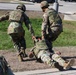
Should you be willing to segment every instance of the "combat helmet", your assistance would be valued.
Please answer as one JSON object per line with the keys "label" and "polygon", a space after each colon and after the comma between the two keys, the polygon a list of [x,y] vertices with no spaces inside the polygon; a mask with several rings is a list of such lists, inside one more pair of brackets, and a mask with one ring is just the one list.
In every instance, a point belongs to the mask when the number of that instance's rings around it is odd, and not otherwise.
{"label": "combat helmet", "polygon": [[49,6],[49,3],[46,1],[42,1],[40,5],[41,5],[41,8],[45,8]]}
{"label": "combat helmet", "polygon": [[26,9],[26,8],[24,4],[19,4],[16,9],[20,9],[24,11],[25,13]]}

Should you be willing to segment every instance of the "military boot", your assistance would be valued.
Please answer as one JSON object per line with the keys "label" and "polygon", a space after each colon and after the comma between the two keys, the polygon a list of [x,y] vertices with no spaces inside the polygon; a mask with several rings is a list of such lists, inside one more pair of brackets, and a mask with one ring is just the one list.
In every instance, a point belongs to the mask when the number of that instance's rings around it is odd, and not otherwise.
{"label": "military boot", "polygon": [[27,57],[27,55],[23,47],[21,47],[21,50],[23,57]]}
{"label": "military boot", "polygon": [[24,49],[23,52],[23,57],[28,57]]}
{"label": "military boot", "polygon": [[71,60],[65,63],[64,64],[64,68],[63,66],[64,70],[66,70],[70,69],[70,68],[74,63],[74,59],[71,59]]}
{"label": "military boot", "polygon": [[52,57],[53,60],[57,62],[58,62],[59,65],[63,67],[64,70],[66,70],[70,68],[73,64],[74,63],[74,59],[72,59],[68,62],[67,62],[57,54],[53,54]]}
{"label": "military boot", "polygon": [[18,56],[19,61],[22,62],[23,61],[23,57],[20,53]]}
{"label": "military boot", "polygon": [[20,50],[18,56],[19,61],[23,61],[23,50]]}

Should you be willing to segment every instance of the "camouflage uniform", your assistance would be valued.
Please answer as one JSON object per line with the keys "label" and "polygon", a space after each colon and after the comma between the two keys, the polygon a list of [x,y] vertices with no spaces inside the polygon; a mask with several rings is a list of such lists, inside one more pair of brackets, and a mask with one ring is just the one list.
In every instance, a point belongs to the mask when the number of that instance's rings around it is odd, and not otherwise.
{"label": "camouflage uniform", "polygon": [[25,13],[26,8],[25,7],[23,4],[19,4],[21,5],[18,5],[16,10],[9,12],[6,14],[0,17],[0,21],[9,20],[10,24],[9,24],[7,32],[11,37],[14,43],[15,48],[17,48],[18,52],[22,46],[22,48],[25,52],[26,46],[26,42],[24,38],[25,32],[22,26],[23,22],[24,22],[27,28],[30,32],[32,36],[34,36],[34,32],[32,28],[31,23],[28,17]]}
{"label": "camouflage uniform", "polygon": [[[45,1],[42,1],[41,3],[41,7],[44,13],[43,16],[43,20],[41,29],[42,31],[42,36],[44,36],[44,38],[48,40],[51,44],[52,46],[52,43],[51,42],[55,40],[56,40],[59,35],[63,30],[62,25],[62,21],[60,17],[57,12],[53,9],[52,8],[50,9],[48,8],[49,4]],[[44,11],[44,9],[45,9],[45,10]]]}
{"label": "camouflage uniform", "polygon": [[[54,62],[53,61],[57,62],[60,66],[62,66],[64,69],[69,69],[70,67],[73,64],[74,61],[71,60],[71,62],[69,63],[70,65],[66,65],[66,64],[68,64],[68,63],[66,63],[66,61],[63,59],[58,54],[51,53],[48,51],[48,46],[46,44],[45,40],[39,40],[39,41],[37,41],[35,47],[32,48],[31,50],[36,58],[38,59],[41,59],[44,63],[48,64],[50,66],[54,65]],[[66,65],[66,66],[65,66]]]}
{"label": "camouflage uniform", "polygon": [[48,35],[48,39],[49,37],[51,41],[55,40],[58,36],[63,30],[62,29],[62,21],[58,14],[57,14],[55,10],[51,9],[47,8],[49,9],[46,9],[44,14],[43,17],[42,30],[43,31],[46,33],[41,35],[44,35],[46,38]]}

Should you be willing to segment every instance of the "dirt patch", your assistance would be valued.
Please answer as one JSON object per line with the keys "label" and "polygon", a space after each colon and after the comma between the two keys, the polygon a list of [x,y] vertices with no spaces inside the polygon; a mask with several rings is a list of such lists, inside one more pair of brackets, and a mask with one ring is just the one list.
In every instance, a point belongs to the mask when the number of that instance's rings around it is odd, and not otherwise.
{"label": "dirt patch", "polygon": [[[52,68],[47,65],[43,63],[36,62],[35,58],[31,59],[27,57],[28,58],[25,58],[23,62],[19,62],[18,60],[17,53],[14,51],[10,51],[12,50],[7,51],[3,50],[5,51],[1,50],[0,53],[0,55],[4,55],[6,59],[11,67],[9,68],[13,69],[11,70],[15,72],[20,71],[34,70],[43,69],[50,68]],[[59,51],[63,54],[60,55],[65,59],[69,60],[73,58],[75,59],[74,67],[75,65],[76,67],[76,47],[54,47],[53,50],[58,51]],[[27,51],[27,53],[28,53],[28,52]]]}

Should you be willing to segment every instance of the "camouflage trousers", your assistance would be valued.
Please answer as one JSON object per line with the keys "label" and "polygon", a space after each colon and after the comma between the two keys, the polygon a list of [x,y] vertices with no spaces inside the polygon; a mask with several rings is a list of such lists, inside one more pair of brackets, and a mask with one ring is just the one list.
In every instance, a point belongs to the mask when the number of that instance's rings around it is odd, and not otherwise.
{"label": "camouflage trousers", "polygon": [[53,62],[54,61],[58,63],[59,65],[63,67],[65,62],[58,54],[51,54],[51,56],[50,58],[50,53],[47,51],[41,50],[38,54],[38,56],[36,56],[42,60],[42,61],[50,66],[52,66]]}
{"label": "camouflage trousers", "polygon": [[21,47],[22,47],[24,51],[26,48],[26,39],[25,41],[24,37],[20,37],[16,35],[18,34],[13,35],[15,36],[10,35],[14,44],[14,48],[18,51],[20,51]]}

